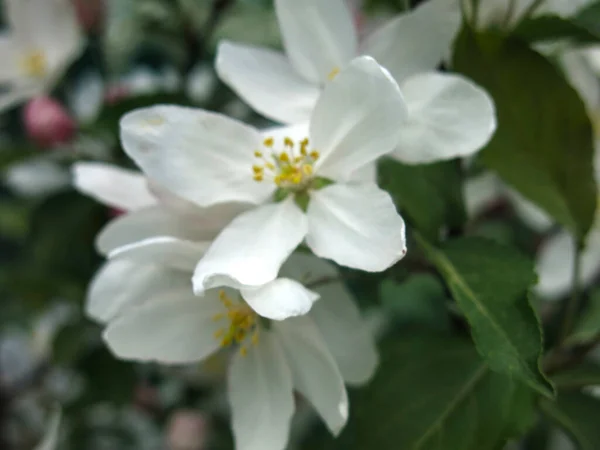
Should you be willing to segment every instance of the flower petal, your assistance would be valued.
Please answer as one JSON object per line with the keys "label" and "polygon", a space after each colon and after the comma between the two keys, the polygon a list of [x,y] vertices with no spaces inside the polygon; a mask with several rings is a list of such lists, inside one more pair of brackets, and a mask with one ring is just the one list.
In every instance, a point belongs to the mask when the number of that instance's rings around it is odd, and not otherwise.
{"label": "flower petal", "polygon": [[413,164],[420,164],[468,156],[482,148],[490,139],[496,128],[496,119],[493,101],[486,92],[462,76],[437,73],[427,73],[410,78],[401,85],[408,106],[409,114],[408,121],[403,125],[396,151],[390,156],[404,163]]}
{"label": "flower petal", "polygon": [[18,52],[19,50],[17,44],[13,38],[9,33],[3,32],[5,33],[0,33],[0,57],[3,63],[0,67],[0,82],[7,82],[15,79],[20,76],[19,68],[16,62],[18,61]]}
{"label": "flower petal", "polygon": [[104,339],[114,354],[119,358],[166,363],[187,363],[201,361],[220,347],[220,342],[214,335],[220,328],[219,322],[214,320],[215,315],[224,312],[224,307],[220,304],[216,292],[209,293],[203,298],[196,298],[190,288],[171,292],[167,295],[155,296],[139,307],[128,310],[125,314],[110,322],[103,334]]}
{"label": "flower petal", "polygon": [[259,344],[250,348],[246,356],[237,353],[232,360],[228,376],[228,390],[232,413],[232,425],[236,443],[235,448],[239,450],[280,450],[285,449],[289,438],[290,424],[294,409],[292,377],[281,347],[271,332],[265,331],[261,334]]}
{"label": "flower petal", "polygon": [[124,148],[149,177],[176,194],[201,206],[206,206],[231,201],[258,203],[266,198],[273,190],[271,185],[254,182],[252,168],[255,161],[254,152],[261,143],[260,135],[255,129],[222,115],[201,110],[168,105],[160,105],[131,112],[121,119],[121,137]]}
{"label": "flower petal", "polygon": [[309,230],[306,240],[307,244],[317,256],[333,260],[340,265],[371,272],[383,271],[393,265],[406,254],[405,226],[403,220],[396,210],[388,193],[371,184],[355,185],[335,184],[312,193],[307,213]]}
{"label": "flower petal", "polygon": [[73,173],[73,182],[76,189],[108,206],[127,211],[141,209],[155,204],[156,200],[149,189],[145,178],[141,173],[128,170],[112,165],[101,163],[91,163],[81,162],[74,165],[72,169]]}
{"label": "flower petal", "polygon": [[295,389],[299,392],[312,404],[323,419],[332,433],[336,436],[340,433],[347,421],[349,408],[347,394],[341,374],[319,331],[310,318],[306,317],[300,317],[273,324],[274,331],[283,347],[291,371]]}
{"label": "flower petal", "polygon": [[226,41],[219,44],[216,62],[216,68],[220,78],[254,109],[263,115],[276,121],[287,123],[293,123],[308,122],[310,115],[320,93],[320,87],[303,79],[290,64],[284,55],[269,49],[230,43]]}
{"label": "flower petal", "polygon": [[230,223],[216,239],[196,268],[193,279],[194,291],[200,296],[207,289],[220,286],[228,286],[236,288],[262,286],[274,280],[282,264],[304,238],[308,228],[305,214],[298,208],[291,198],[280,203],[270,204],[256,208],[239,216]]}
{"label": "flower petal", "polygon": [[388,69],[394,78],[399,82],[415,74],[436,68],[449,53],[452,43],[461,23],[459,3],[452,0],[430,0],[410,12],[399,15],[367,38],[362,48],[361,53],[372,56]]}
{"label": "flower petal", "polygon": [[112,251],[108,256],[110,259],[123,258],[143,264],[148,262],[159,264],[191,273],[203,254],[204,254],[212,242],[195,242],[179,239],[174,237],[162,236],[147,239],[120,247]]}
{"label": "flower petal", "polygon": [[357,37],[350,11],[342,0],[304,0],[300,2],[293,0],[276,0],[275,5],[281,33],[287,53],[297,71],[307,79],[315,83],[326,82],[329,75],[342,68],[357,54]]}
{"label": "flower petal", "polygon": [[371,379],[378,365],[379,357],[374,337],[371,333],[368,324],[362,316],[350,293],[341,282],[332,282],[314,287],[321,296],[321,300],[314,305],[309,316],[316,324],[329,350],[335,359],[344,380],[350,385],[362,385]]}
{"label": "flower petal", "polygon": [[144,304],[151,296],[169,292],[173,289],[185,287],[191,291],[191,286],[188,274],[173,271],[164,266],[141,263],[124,259],[108,261],[95,276],[90,285],[86,301],[86,314],[93,319],[100,322],[108,322],[127,309]]}
{"label": "flower petal", "polygon": [[187,218],[173,213],[162,206],[153,206],[118,217],[109,223],[97,236],[96,245],[100,253],[107,255],[116,249],[140,241],[156,237],[174,237],[194,241],[198,240],[209,241],[217,234],[219,230],[203,230],[201,224],[186,220]]}
{"label": "flower petal", "polygon": [[[573,268],[575,261],[575,251],[574,238],[566,231],[562,231],[543,242],[537,257],[536,266],[539,279],[535,289],[539,295],[549,300],[555,300],[567,295],[573,289]],[[600,271],[600,231],[594,229],[588,234],[586,246],[581,255],[580,286],[584,288],[590,285]]]}
{"label": "flower petal", "polygon": [[381,156],[392,151],[398,139],[400,126],[407,115],[406,106],[399,88],[386,71],[371,58],[363,57],[356,59],[331,82],[327,84],[317,103],[310,122],[310,135],[312,147],[318,149],[321,155],[315,169],[319,175],[347,181],[353,172],[374,161]]}
{"label": "flower petal", "polygon": [[319,299],[319,295],[305,287],[296,281],[284,278],[279,278],[258,288],[246,288],[241,290],[242,296],[249,306],[260,315],[269,319],[280,321],[292,317],[306,314],[311,308],[314,302]]}

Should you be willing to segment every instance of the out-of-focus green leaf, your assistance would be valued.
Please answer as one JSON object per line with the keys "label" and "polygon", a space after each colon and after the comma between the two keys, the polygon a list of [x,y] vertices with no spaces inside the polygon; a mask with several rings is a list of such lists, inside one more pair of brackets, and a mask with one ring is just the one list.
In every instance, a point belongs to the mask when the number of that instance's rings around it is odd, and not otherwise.
{"label": "out-of-focus green leaf", "polygon": [[564,392],[560,391],[556,402],[544,400],[540,403],[541,409],[545,415],[555,422],[569,434],[580,450],[596,450],[600,449],[600,428],[598,425],[598,419],[600,416],[600,400],[579,392]]}
{"label": "out-of-focus green leaf", "polygon": [[533,262],[513,248],[480,238],[463,238],[450,241],[437,249],[419,236],[418,241],[444,278],[453,296],[472,328],[473,337],[478,350],[494,371],[514,375],[547,397],[553,397],[553,386],[542,373],[540,367],[540,360],[543,348],[542,343],[542,333],[539,320],[528,299],[528,291],[535,281]]}
{"label": "out-of-focus green leaf", "polygon": [[407,165],[391,160],[384,160],[379,166],[380,185],[389,192],[398,208],[410,217],[415,227],[429,238],[436,241],[439,237],[441,228],[445,226],[453,228],[462,226],[466,219],[465,207],[463,199],[460,167],[455,160],[425,165]]}
{"label": "out-of-focus green leaf", "polygon": [[217,28],[212,37],[210,44],[212,48],[216,48],[219,41],[226,39],[259,46],[281,47],[281,39],[275,12],[271,9],[249,4],[239,4],[230,9]]}
{"label": "out-of-focus green leaf", "polygon": [[440,329],[448,329],[450,324],[444,303],[447,299],[444,291],[444,287],[438,279],[432,275],[426,274],[417,274],[400,283],[389,280],[384,281],[380,288],[380,296],[383,306],[396,315],[398,323],[427,325]]}
{"label": "out-of-focus green leaf", "polygon": [[587,386],[600,385],[600,364],[590,361],[585,361],[584,363],[572,368],[560,371],[552,375],[551,379],[559,389],[575,389]]}
{"label": "out-of-focus green leaf", "polygon": [[600,335],[600,290],[596,290],[590,297],[589,304],[582,314],[572,334],[568,339],[568,342],[572,344],[583,344],[592,341]]}
{"label": "out-of-focus green leaf", "polygon": [[548,41],[555,41],[561,39],[569,39],[581,42],[590,43],[600,41],[600,34],[595,34],[591,32],[585,27],[573,20],[568,19],[553,15],[543,15],[523,20],[513,32],[515,36],[530,43]]}
{"label": "out-of-focus green leaf", "polygon": [[595,2],[591,3],[579,11],[573,20],[575,23],[588,31],[596,37],[600,39],[600,0]]}
{"label": "out-of-focus green leaf", "polygon": [[[351,450],[377,449],[386,450],[497,450],[510,437],[516,428],[527,429],[532,423],[533,398],[532,393],[510,377],[490,371],[482,361],[469,341],[442,335],[413,335],[400,336],[387,342],[382,349],[381,367],[369,386],[355,393],[351,401],[351,419],[345,430],[337,440],[323,439],[330,444],[324,445],[311,441],[305,448],[313,450],[324,448]],[[519,405],[517,396],[524,404]]]}
{"label": "out-of-focus green leaf", "polygon": [[481,152],[482,162],[498,173],[505,181],[543,209],[560,223],[569,228],[582,240],[591,227],[596,207],[596,185],[593,172],[593,138],[591,124],[582,101],[560,73],[549,61],[520,41],[503,38],[490,33],[477,33],[464,28],[455,44],[453,66],[455,70],[468,76],[488,91],[495,100],[498,119],[498,128],[492,140]]}

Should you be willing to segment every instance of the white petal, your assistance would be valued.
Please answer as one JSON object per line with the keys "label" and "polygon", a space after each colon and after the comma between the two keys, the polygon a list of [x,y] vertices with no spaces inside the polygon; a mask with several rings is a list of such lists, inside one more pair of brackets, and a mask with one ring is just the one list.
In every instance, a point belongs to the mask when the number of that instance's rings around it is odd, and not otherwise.
{"label": "white petal", "polygon": [[140,209],[156,204],[156,199],[149,190],[146,179],[141,173],[128,170],[108,164],[92,162],[81,162],[74,165],[72,169],[73,173],[73,182],[77,190],[96,199],[107,206],[127,211]]}
{"label": "white petal", "polygon": [[473,177],[467,180],[464,186],[464,191],[466,207],[469,217],[473,218],[485,211],[495,203],[502,199],[503,193],[501,183],[497,176],[491,172],[485,172],[484,174]]}
{"label": "white petal", "polygon": [[314,305],[309,316],[316,324],[338,366],[344,380],[351,385],[361,385],[370,380],[376,370],[379,360],[378,353],[374,337],[371,333],[368,322],[363,318],[351,295],[341,282],[332,282],[315,286],[315,290],[321,294],[321,300]]}
{"label": "white petal", "polygon": [[89,124],[95,121],[98,117],[103,107],[105,96],[104,82],[99,71],[88,69],[85,73],[79,76],[67,93],[67,100],[70,109],[79,123]]}
{"label": "white petal", "polygon": [[307,213],[309,225],[309,230],[306,240],[307,244],[316,255],[324,258],[331,259],[340,265],[372,272],[382,271],[393,265],[406,254],[405,226],[401,217],[397,212],[389,194],[372,184],[353,185],[335,184],[312,193]]}
{"label": "white petal", "polygon": [[282,266],[279,276],[294,279],[306,285],[324,280],[325,279],[331,280],[339,277],[339,273],[335,266],[331,263],[310,253],[294,252]]}
{"label": "white petal", "polygon": [[201,296],[205,289],[221,286],[228,286],[236,288],[261,286],[274,280],[282,264],[304,238],[308,228],[305,214],[297,207],[291,198],[282,202],[259,207],[241,215],[232,221],[216,239],[196,268],[193,279],[194,291]]}
{"label": "white petal", "polygon": [[128,309],[145,303],[150,297],[159,293],[169,292],[174,289],[188,288],[191,292],[191,286],[189,274],[174,271],[162,266],[149,264],[142,264],[138,262],[121,259],[107,262],[96,275],[90,285],[86,301],[86,314],[93,319],[100,322],[107,322]]}
{"label": "white petal", "polygon": [[[573,288],[573,267],[575,259],[575,249],[573,237],[567,231],[562,231],[543,242],[537,258],[536,267],[539,279],[536,288],[536,293],[549,300],[554,300],[566,296]],[[586,246],[581,255],[580,285],[583,289],[591,284],[600,270],[600,231],[592,229],[587,238]]]}
{"label": "white petal", "polygon": [[0,82],[5,82],[13,80],[19,77],[20,73],[18,65],[18,55],[19,49],[13,37],[8,33],[2,33],[0,36],[0,57],[3,63],[0,67]]}
{"label": "white petal", "polygon": [[358,182],[371,183],[377,183],[377,163],[371,163],[361,167],[361,168],[353,172],[348,181]]}
{"label": "white petal", "polygon": [[356,59],[330,83],[328,83],[318,101],[311,118],[310,129],[311,146],[322,153],[315,169],[319,175],[347,181],[353,172],[374,161],[379,157],[392,151],[398,139],[398,132],[407,114],[406,106],[399,88],[387,72],[372,59],[367,56]]}
{"label": "white petal", "polygon": [[589,60],[586,56],[586,50],[576,49],[570,49],[560,53],[558,61],[562,67],[569,83],[575,88],[591,114],[596,114],[600,109],[600,84],[598,81],[598,74],[590,64]]}
{"label": "white petal", "polygon": [[362,48],[362,53],[373,57],[389,70],[393,77],[399,82],[417,73],[434,69],[450,52],[452,42],[460,25],[460,9],[456,0],[431,0],[424,3],[411,12],[399,15],[374,33],[368,38]]}
{"label": "white petal", "polygon": [[403,125],[396,151],[391,156],[404,163],[415,164],[428,163],[471,155],[483,147],[490,139],[496,128],[496,119],[493,101],[486,92],[462,76],[437,73],[428,73],[415,76],[405,81],[401,86],[408,106],[409,114],[408,121]]}
{"label": "white petal", "polygon": [[156,237],[147,239],[120,247],[110,252],[108,256],[110,259],[123,258],[143,264],[146,263],[154,263],[189,272],[191,274],[201,257],[209,247],[211,242],[193,242],[172,237],[165,236],[163,237]]}
{"label": "white petal", "polygon": [[222,115],[201,110],[174,106],[160,105],[131,112],[121,119],[121,137],[124,149],[144,171],[148,176],[174,193],[201,206],[206,206],[229,201],[234,201],[258,203],[267,197],[273,190],[271,184],[254,182],[252,167],[255,162],[254,152],[261,143],[260,134],[252,128]]}
{"label": "white petal", "polygon": [[153,206],[118,217],[109,223],[97,236],[96,245],[100,253],[107,255],[115,249],[143,240],[158,237],[175,237],[187,240],[194,240],[211,241],[219,230],[203,230],[202,225],[189,221],[186,217],[175,214],[161,206]]}
{"label": "white petal", "polygon": [[300,2],[296,0],[275,0],[276,11],[282,36],[287,53],[297,71],[307,79],[315,83],[327,81],[328,77],[334,70],[343,68],[357,53],[357,38],[350,11],[342,0],[304,0]]}
{"label": "white petal", "polygon": [[120,358],[167,363],[185,363],[201,361],[220,347],[220,342],[214,335],[220,327],[219,322],[214,320],[215,315],[223,312],[225,308],[220,304],[216,292],[209,293],[203,298],[195,297],[191,289],[182,289],[165,295],[155,296],[139,307],[128,310],[125,314],[110,322],[102,336],[114,354]]}
{"label": "white petal", "polygon": [[271,332],[266,331],[260,334],[260,343],[250,348],[247,355],[243,356],[239,353],[234,356],[229,372],[228,381],[228,390],[232,413],[232,424],[237,450],[280,450],[285,449],[289,438],[290,423],[294,410],[292,378],[281,347]]}
{"label": "white petal", "polygon": [[308,122],[310,115],[320,93],[320,87],[316,84],[307,81],[298,74],[284,55],[269,49],[223,42],[219,45],[216,63],[216,68],[220,78],[254,109],[263,115],[276,121],[288,123]]}
{"label": "white petal", "polygon": [[305,287],[296,281],[284,278],[279,278],[258,288],[246,288],[241,290],[242,296],[249,306],[260,315],[269,319],[280,321],[292,317],[306,314],[315,302],[319,299],[319,295]]}
{"label": "white petal", "polygon": [[342,430],[348,419],[348,401],[347,394],[342,377],[334,359],[327,348],[323,339],[314,323],[307,317],[298,317],[274,324],[274,329],[283,347],[291,371],[295,389],[299,392],[312,404],[323,419],[332,433],[337,436]]}
{"label": "white petal", "polygon": [[531,228],[539,233],[543,233],[549,230],[554,224],[554,220],[542,209],[515,190],[506,186],[505,188],[508,198],[511,202],[514,209],[518,217]]}
{"label": "white petal", "polygon": [[60,409],[57,408],[52,414],[49,422],[44,436],[41,442],[36,446],[34,450],[56,450],[58,446],[60,434],[60,428],[61,418],[62,414]]}

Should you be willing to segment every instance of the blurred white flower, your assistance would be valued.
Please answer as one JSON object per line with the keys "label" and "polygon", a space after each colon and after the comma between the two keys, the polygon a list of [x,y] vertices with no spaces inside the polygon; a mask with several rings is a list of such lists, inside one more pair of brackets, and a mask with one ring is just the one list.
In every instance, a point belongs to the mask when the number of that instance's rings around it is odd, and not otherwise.
{"label": "blurred white flower", "polygon": [[39,157],[31,159],[27,161],[15,164],[8,168],[3,175],[3,180],[10,189],[18,195],[30,197],[36,197],[42,195],[49,195],[58,191],[68,188],[70,181],[69,171],[63,167],[51,158],[44,155]]}
{"label": "blurred white flower", "polygon": [[167,430],[167,441],[170,450],[203,450],[207,448],[208,435],[209,429],[208,418],[201,411],[187,410],[176,410],[169,419],[169,424]]}
{"label": "blurred white flower", "polygon": [[457,0],[433,0],[424,3],[413,11],[396,17],[359,44],[351,14],[343,0],[308,0],[300,2],[296,0],[276,0],[275,5],[286,53],[223,41],[219,46],[216,64],[218,75],[259,113],[282,123],[302,123],[308,121],[320,93],[356,55],[368,55],[373,57],[388,70],[400,85],[405,97],[409,115],[399,136],[392,156],[405,163],[425,163],[473,154],[488,142],[496,127],[494,105],[487,93],[462,76],[432,72],[447,54],[461,20]]}
{"label": "blurred white flower", "polygon": [[202,63],[195,66],[190,72],[187,78],[187,83],[186,90],[189,97],[196,102],[203,103],[210,99],[217,87],[218,83],[215,72],[209,64]]}
{"label": "blurred white flower", "polygon": [[138,66],[128,73],[121,77],[117,84],[120,88],[124,90],[127,96],[153,95],[153,94],[176,91],[181,84],[181,80],[174,68],[170,67],[155,70],[144,66]]}
{"label": "blurred white flower", "polygon": [[104,82],[99,72],[92,70],[88,70],[79,76],[75,82],[67,92],[67,99],[69,108],[79,123],[83,124],[87,124],[96,120],[102,108],[105,98]]}
{"label": "blurred white flower", "polygon": [[223,230],[197,265],[194,276],[194,288],[199,295],[209,288],[226,285],[237,288],[262,286],[275,279],[282,263],[305,238],[307,244],[316,255],[334,260],[338,264],[369,271],[385,270],[405,255],[404,223],[388,194],[372,182],[356,183],[355,174],[371,167],[375,160],[393,149],[407,111],[397,85],[372,58],[362,57],[355,60],[326,87],[316,106],[309,126],[292,127],[264,133],[219,114],[173,106],[157,106],[128,113],[121,121],[121,140],[126,151],[152,180],[191,202],[204,207],[232,201],[252,203],[256,207],[238,217]]}
{"label": "blurred white flower", "polygon": [[47,430],[45,435],[40,443],[36,446],[34,450],[56,450],[58,446],[60,434],[61,412],[58,408],[53,413],[48,424]]}
{"label": "blurred white flower", "polygon": [[0,57],[3,61],[0,70],[0,83],[6,85],[7,89],[0,94],[0,110],[7,108],[27,98],[48,92],[63,73],[69,64],[83,48],[83,41],[75,13],[70,0],[4,0],[9,24],[9,31],[0,35]]}
{"label": "blurred white flower", "polygon": [[[120,358],[176,364],[196,362],[223,348],[235,347],[240,350],[232,354],[228,378],[228,389],[237,448],[243,450],[284,450],[287,441],[294,405],[293,390],[300,392],[314,407],[334,434],[339,433],[348,418],[348,401],[344,383],[361,384],[369,380],[377,366],[378,358],[373,338],[349,294],[337,279],[338,274],[331,265],[313,256],[295,253],[282,268],[282,275],[308,283],[315,283],[315,290],[321,297],[308,315],[272,322],[260,318],[241,297],[232,291],[209,290],[203,298],[194,297],[189,280],[191,273],[163,265],[143,263],[124,258],[110,260],[94,282],[89,294],[87,308],[92,317],[107,324],[103,336],[112,351]],[[253,296],[262,296],[272,303],[282,303],[289,294],[281,278]],[[154,271],[154,286],[150,291],[148,281],[132,276],[150,269]],[[115,292],[128,298],[115,306]],[[126,266],[130,274],[123,271]]]}

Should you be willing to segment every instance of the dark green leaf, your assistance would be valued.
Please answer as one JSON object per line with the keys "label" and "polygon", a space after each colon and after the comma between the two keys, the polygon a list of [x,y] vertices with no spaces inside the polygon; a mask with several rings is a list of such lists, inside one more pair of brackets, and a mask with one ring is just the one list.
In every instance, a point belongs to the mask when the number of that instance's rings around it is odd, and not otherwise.
{"label": "dark green leaf", "polygon": [[[478,355],[469,341],[445,336],[427,336],[411,334],[388,341],[383,347],[381,366],[372,383],[352,397],[350,421],[341,437],[325,448],[352,450],[374,449],[387,450],[497,450],[512,433],[516,420],[525,419],[522,425],[523,430],[529,426],[531,418],[515,410],[517,394],[533,403],[533,396],[523,395],[518,383],[510,377],[490,371]],[[320,448],[313,440],[305,448],[313,450]]]}
{"label": "dark green leaf", "polygon": [[382,304],[395,315],[400,323],[411,324],[422,324],[441,329],[448,329],[450,324],[445,306],[447,298],[442,284],[434,275],[422,274],[417,274],[400,283],[389,280],[382,282],[380,293]]}
{"label": "dark green leaf", "polygon": [[590,361],[586,361],[583,363],[576,367],[561,371],[554,374],[551,378],[552,380],[558,388],[571,389],[594,385],[600,385],[600,364]]}
{"label": "dark green leaf", "polygon": [[587,307],[582,314],[571,336],[569,337],[568,342],[572,344],[584,344],[592,341],[600,335],[600,291],[595,291],[591,296]]}
{"label": "dark green leaf", "polygon": [[546,396],[553,397],[553,387],[542,373],[540,367],[540,360],[543,347],[541,330],[539,320],[528,299],[528,291],[536,279],[533,262],[514,249],[482,238],[463,238],[451,241],[440,248],[436,248],[418,236],[419,242],[444,278],[457,303],[469,322],[478,351],[485,358],[492,369],[516,376]]}
{"label": "dark green leaf", "polygon": [[397,207],[410,217],[416,228],[431,239],[438,240],[440,228],[446,226],[453,228],[462,226],[466,217],[463,197],[460,167],[457,161],[452,161],[423,165],[406,165],[390,160],[380,162],[379,169],[380,185],[390,193],[394,200]]}
{"label": "dark green leaf", "polygon": [[600,38],[600,2],[596,1],[582,9],[575,17],[573,20],[574,23],[590,32],[593,35],[598,38]]}
{"label": "dark green leaf", "polygon": [[580,450],[596,450],[600,449],[600,428],[598,425],[598,419],[600,416],[600,400],[579,392],[560,392],[556,402],[544,400],[540,405],[543,413],[563,428],[578,445]]}
{"label": "dark green leaf", "polygon": [[572,20],[553,15],[543,15],[523,20],[513,32],[519,38],[531,43],[546,41],[555,41],[561,39],[569,39],[581,42],[596,42],[600,40],[600,34],[595,34],[589,31],[587,27],[581,25],[574,20]]}
{"label": "dark green leaf", "polygon": [[560,223],[569,228],[582,240],[592,225],[596,204],[596,187],[593,171],[593,145],[592,128],[583,103],[575,91],[552,64],[521,41],[504,39],[492,34],[477,34],[465,28],[457,39],[453,61],[454,69],[468,76],[487,90],[495,100],[498,119],[498,128],[491,142],[481,152],[482,162],[495,171],[509,184],[542,208]]}

